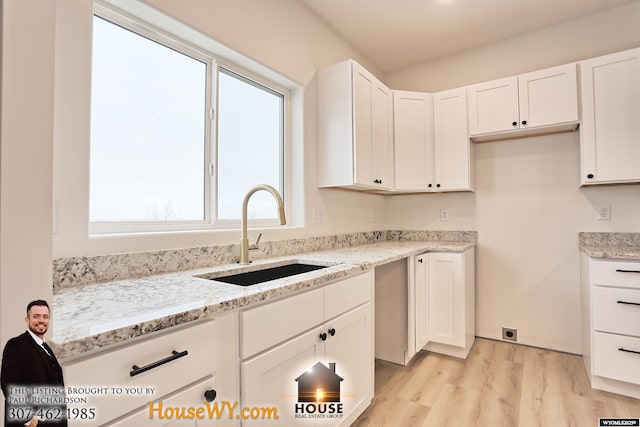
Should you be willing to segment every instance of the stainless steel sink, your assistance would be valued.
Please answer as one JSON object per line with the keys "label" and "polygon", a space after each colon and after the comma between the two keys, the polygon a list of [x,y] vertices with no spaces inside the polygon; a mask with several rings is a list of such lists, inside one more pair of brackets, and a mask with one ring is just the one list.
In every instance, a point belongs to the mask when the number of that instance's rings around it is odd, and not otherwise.
{"label": "stainless steel sink", "polygon": [[320,265],[300,263],[296,263],[288,264],[235,274],[229,275],[215,276],[211,274],[200,275],[196,277],[223,282],[243,286],[248,286],[296,275],[328,267],[328,265]]}

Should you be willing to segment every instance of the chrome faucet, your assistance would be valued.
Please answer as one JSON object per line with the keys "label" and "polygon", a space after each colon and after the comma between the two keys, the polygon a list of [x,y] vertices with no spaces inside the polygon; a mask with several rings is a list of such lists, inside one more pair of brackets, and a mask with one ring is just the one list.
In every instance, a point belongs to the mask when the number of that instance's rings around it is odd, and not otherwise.
{"label": "chrome faucet", "polygon": [[278,205],[280,224],[285,226],[286,222],[285,213],[283,201],[281,196],[275,188],[266,184],[262,184],[254,187],[248,191],[244,198],[242,209],[241,226],[240,257],[239,263],[242,265],[249,265],[249,258],[248,251],[252,249],[257,249],[261,234],[259,235],[255,244],[249,245],[247,234],[247,213],[249,200],[254,193],[260,190],[264,190],[270,192],[274,197]]}

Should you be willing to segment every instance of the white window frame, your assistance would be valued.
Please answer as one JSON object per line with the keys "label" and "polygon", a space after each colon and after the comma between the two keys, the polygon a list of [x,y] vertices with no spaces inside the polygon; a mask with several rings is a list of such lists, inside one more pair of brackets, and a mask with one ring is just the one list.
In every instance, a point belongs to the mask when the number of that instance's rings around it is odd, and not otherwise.
{"label": "white window frame", "polygon": [[[217,166],[218,80],[219,68],[223,68],[247,81],[264,87],[268,90],[283,95],[281,131],[280,158],[280,189],[286,207],[290,206],[288,178],[289,171],[288,164],[290,108],[290,91],[282,86],[221,58],[201,47],[168,33],[129,15],[98,3],[94,3],[94,15],[141,36],[207,64],[206,106],[210,119],[206,121],[205,138],[205,156],[207,163],[205,168],[204,199],[205,206],[204,221],[175,221],[163,223],[154,221],[116,222],[89,222],[89,236],[116,234],[170,232],[224,229],[237,229],[240,225],[240,208],[238,212],[238,219],[229,219],[221,220],[217,218],[218,170]],[[253,227],[270,227],[281,226],[276,217],[272,219],[250,220],[249,225]]]}

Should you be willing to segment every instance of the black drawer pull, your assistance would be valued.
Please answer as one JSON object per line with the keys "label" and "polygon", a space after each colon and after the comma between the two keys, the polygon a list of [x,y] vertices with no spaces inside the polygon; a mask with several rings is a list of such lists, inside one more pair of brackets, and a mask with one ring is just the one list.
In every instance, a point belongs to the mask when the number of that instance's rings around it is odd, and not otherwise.
{"label": "black drawer pull", "polygon": [[189,353],[187,350],[180,352],[172,351],[172,355],[142,367],[135,365],[132,366],[132,370],[130,372],[130,376],[132,377],[172,361],[185,356]]}
{"label": "black drawer pull", "polygon": [[616,302],[619,304],[633,305],[640,306],[640,303],[630,302],[619,300]]}
{"label": "black drawer pull", "polygon": [[640,273],[640,270],[628,270],[620,269],[616,269],[616,272],[629,273]]}
{"label": "black drawer pull", "polygon": [[637,354],[639,354],[640,356],[640,351],[629,350],[622,347],[621,347],[617,350],[624,352],[632,353]]}

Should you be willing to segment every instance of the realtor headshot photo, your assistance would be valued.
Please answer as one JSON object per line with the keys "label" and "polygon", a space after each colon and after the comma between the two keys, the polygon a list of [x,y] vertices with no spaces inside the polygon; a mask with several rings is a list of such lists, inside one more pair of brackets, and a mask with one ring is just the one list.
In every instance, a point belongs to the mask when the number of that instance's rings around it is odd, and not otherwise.
{"label": "realtor headshot photo", "polygon": [[35,300],[27,303],[25,316],[26,332],[8,340],[2,352],[2,360],[0,380],[5,402],[4,426],[66,426],[66,407],[64,403],[64,383],[62,369],[53,351],[46,342],[45,335],[48,331],[51,315],[48,303],[44,300]]}

